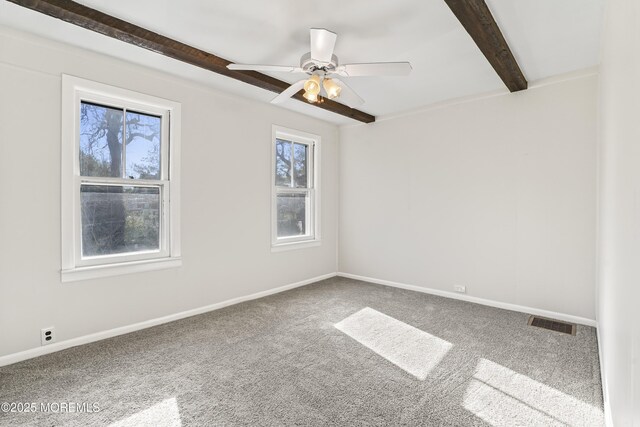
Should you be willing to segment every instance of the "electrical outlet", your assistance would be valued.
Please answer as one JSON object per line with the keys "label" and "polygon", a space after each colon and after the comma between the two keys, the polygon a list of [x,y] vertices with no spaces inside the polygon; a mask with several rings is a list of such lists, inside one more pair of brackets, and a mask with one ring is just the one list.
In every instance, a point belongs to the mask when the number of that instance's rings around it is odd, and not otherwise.
{"label": "electrical outlet", "polygon": [[41,345],[47,345],[52,343],[55,342],[55,333],[54,335],[55,328],[53,327],[47,327],[49,328],[45,328],[41,329]]}
{"label": "electrical outlet", "polygon": [[454,288],[455,292],[460,293],[466,293],[466,287],[464,286],[455,285]]}

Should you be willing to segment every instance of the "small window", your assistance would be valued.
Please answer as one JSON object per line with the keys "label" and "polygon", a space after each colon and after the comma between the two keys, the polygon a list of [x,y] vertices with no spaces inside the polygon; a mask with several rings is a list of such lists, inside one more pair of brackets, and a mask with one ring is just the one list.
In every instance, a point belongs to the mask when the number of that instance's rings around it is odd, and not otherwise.
{"label": "small window", "polygon": [[273,134],[272,167],[272,247],[298,247],[319,242],[318,197],[318,183],[317,165],[320,137],[301,132],[274,126]]}
{"label": "small window", "polygon": [[63,76],[63,280],[74,280],[179,265],[179,237],[177,220],[179,215],[178,183],[179,179],[178,157],[180,105],[173,102],[68,76]]}

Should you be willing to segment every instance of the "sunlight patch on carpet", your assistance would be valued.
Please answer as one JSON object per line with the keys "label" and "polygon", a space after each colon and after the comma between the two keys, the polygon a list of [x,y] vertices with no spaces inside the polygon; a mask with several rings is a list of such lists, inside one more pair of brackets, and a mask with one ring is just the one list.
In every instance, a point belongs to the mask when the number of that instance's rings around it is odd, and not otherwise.
{"label": "sunlight patch on carpet", "polygon": [[150,407],[134,414],[124,419],[110,425],[110,427],[138,427],[142,426],[149,427],[181,427],[182,425],[178,406],[176,398],[169,398]]}
{"label": "sunlight patch on carpet", "polygon": [[468,410],[489,424],[496,426],[504,425],[585,426],[603,425],[603,414],[601,410],[576,398],[496,363],[485,359],[480,359],[477,365],[476,370],[466,390],[463,402],[464,408]]}
{"label": "sunlight patch on carpet", "polygon": [[420,380],[424,380],[432,370],[442,359],[453,345],[444,340],[384,314],[373,309],[366,307],[334,325],[336,328],[376,353]]}

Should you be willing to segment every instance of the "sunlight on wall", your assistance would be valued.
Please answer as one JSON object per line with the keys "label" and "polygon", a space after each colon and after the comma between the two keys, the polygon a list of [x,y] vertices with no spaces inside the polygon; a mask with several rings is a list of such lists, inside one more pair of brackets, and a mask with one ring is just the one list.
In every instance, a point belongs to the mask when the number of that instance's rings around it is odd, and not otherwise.
{"label": "sunlight on wall", "polygon": [[604,425],[603,415],[600,409],[594,407],[562,392],[498,364],[481,358],[477,365],[475,373],[468,385],[464,397],[463,406],[477,416],[492,425],[536,425],[553,426],[557,425],[594,426]]}
{"label": "sunlight on wall", "polygon": [[424,380],[432,369],[439,363],[453,345],[448,342],[375,310],[367,307],[350,316],[333,326],[368,348],[404,370],[419,379]]}
{"label": "sunlight on wall", "polygon": [[178,406],[176,398],[169,398],[148,408],[110,425],[110,427],[137,427],[141,426],[156,427],[181,427],[181,420]]}

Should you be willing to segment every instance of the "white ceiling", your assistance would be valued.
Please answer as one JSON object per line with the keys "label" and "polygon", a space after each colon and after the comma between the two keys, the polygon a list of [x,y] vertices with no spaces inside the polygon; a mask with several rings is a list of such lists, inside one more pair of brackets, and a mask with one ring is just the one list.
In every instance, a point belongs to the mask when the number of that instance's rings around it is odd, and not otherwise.
{"label": "white ceiling", "polygon": [[[446,100],[493,91],[505,87],[443,0],[398,0],[391,2],[373,2],[369,0],[326,0],[322,1],[278,0],[183,0],[179,2],[172,0],[80,0],[83,4],[236,62],[287,65],[297,65],[301,55],[309,50],[309,27],[325,28],[337,33],[336,53],[342,63],[397,61],[411,61],[414,70],[409,77],[353,77],[344,80],[367,101],[359,109],[377,116],[390,115]],[[597,65],[599,57],[599,42],[604,0],[486,0],[526,78],[531,81]],[[0,24],[20,29],[190,78],[225,91],[268,102],[275,94],[140,49],[6,2],[0,2]],[[347,119],[291,99],[283,106],[339,124],[354,123]],[[292,82],[299,79],[301,75],[271,74],[278,78]]]}

